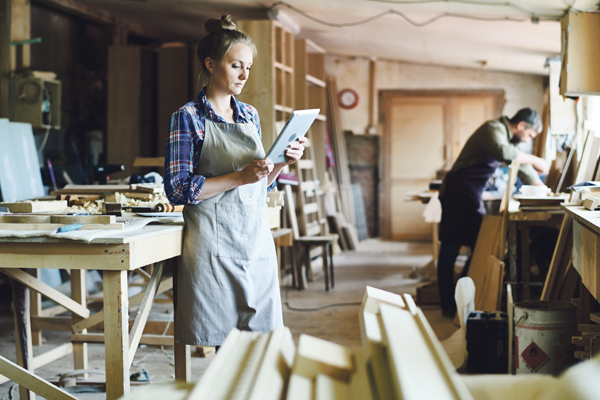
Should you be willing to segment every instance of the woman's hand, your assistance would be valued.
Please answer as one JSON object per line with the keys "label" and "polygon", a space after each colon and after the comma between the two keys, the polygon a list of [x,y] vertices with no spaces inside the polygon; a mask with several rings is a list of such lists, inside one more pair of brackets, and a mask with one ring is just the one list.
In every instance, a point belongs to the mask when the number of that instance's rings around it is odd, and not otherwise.
{"label": "woman's hand", "polygon": [[285,154],[289,159],[285,163],[286,165],[290,165],[299,160],[302,156],[305,148],[304,148],[303,144],[307,141],[306,137],[301,137],[292,142],[288,147]]}
{"label": "woman's hand", "polygon": [[257,160],[252,162],[239,172],[241,181],[243,185],[248,184],[255,183],[265,178],[270,174],[274,167],[274,166],[270,161],[265,159],[266,160]]}

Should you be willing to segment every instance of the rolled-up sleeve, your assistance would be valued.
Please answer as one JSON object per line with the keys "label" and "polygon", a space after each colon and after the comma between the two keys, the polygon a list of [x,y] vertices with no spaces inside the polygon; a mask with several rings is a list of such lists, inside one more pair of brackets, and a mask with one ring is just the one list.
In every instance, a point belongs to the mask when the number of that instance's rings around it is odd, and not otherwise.
{"label": "rolled-up sleeve", "polygon": [[192,136],[194,125],[188,112],[184,110],[180,109],[172,115],[170,123],[170,132],[167,140],[165,153],[164,182],[165,191],[168,198],[171,203],[176,205],[191,204],[197,204],[201,202],[200,197],[205,179],[205,176],[194,175],[194,171],[197,164],[201,149],[202,141],[195,143]]}

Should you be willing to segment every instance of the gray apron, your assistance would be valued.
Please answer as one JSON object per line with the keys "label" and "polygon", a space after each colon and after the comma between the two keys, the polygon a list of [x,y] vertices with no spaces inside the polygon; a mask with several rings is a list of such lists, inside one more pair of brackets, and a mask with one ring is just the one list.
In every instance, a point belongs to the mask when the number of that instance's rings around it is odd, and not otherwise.
{"label": "gray apron", "polygon": [[[203,201],[197,205],[186,205],[183,212],[185,227],[182,258],[178,274],[178,285],[176,319],[176,342],[182,344],[212,346],[220,346],[232,328],[250,331],[272,331],[283,324],[275,248],[268,223],[266,203],[267,178],[256,183],[244,185],[225,192]],[[255,126],[251,124],[215,123],[205,118],[205,136],[200,158],[195,174],[210,178],[241,170],[252,161],[265,158],[265,153]]]}

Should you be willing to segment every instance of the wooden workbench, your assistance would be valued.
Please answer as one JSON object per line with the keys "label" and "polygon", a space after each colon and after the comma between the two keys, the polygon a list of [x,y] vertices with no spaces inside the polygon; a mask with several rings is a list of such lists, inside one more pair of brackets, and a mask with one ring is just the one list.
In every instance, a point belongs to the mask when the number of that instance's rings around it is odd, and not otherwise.
{"label": "wooden workbench", "polygon": [[[0,238],[0,261],[1,271],[22,284],[55,300],[68,309],[79,319],[89,318],[90,313],[86,306],[85,289],[85,270],[97,269],[102,271],[104,292],[104,330],[107,400],[117,399],[129,391],[129,369],[143,329],[133,329],[130,338],[129,327],[128,271],[179,256],[182,252],[183,224],[175,225],[149,225],[133,231],[124,231],[117,236],[95,239],[89,244],[69,240],[39,237],[29,238]],[[17,368],[15,364],[0,357],[0,373],[15,381],[22,380],[21,385],[33,390],[47,397],[60,399],[73,397],[49,384],[30,372],[41,363],[28,363],[29,371]],[[33,276],[21,270],[40,268],[71,269],[72,287],[81,289],[73,291],[73,299],[62,295]],[[189,361],[181,356],[189,354],[185,345],[176,346],[176,377],[184,379],[189,376]],[[85,364],[87,356],[84,343],[72,344],[76,363]],[[157,291],[160,278],[154,275],[148,286]]]}
{"label": "wooden workbench", "polygon": [[582,283],[596,300],[600,300],[600,211],[590,211],[581,206],[563,206],[564,210],[572,217],[573,223],[573,265],[581,277]]}

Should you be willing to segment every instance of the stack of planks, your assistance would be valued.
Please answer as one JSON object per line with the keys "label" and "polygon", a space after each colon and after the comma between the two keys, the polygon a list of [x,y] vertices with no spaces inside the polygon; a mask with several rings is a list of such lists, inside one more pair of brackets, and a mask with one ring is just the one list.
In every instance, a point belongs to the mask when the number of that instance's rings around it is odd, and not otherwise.
{"label": "stack of planks", "polygon": [[342,130],[341,119],[337,99],[338,94],[337,85],[335,77],[329,76],[326,79],[328,108],[328,114],[327,119],[329,126],[329,136],[332,150],[335,161],[334,174],[330,177],[340,203],[340,213],[334,212],[329,219],[333,221],[332,231],[334,231],[344,238],[340,242],[342,249],[355,249],[358,242],[358,236],[356,230],[356,218],[352,187],[347,152],[345,136]]}
{"label": "stack of planks", "polygon": [[[171,390],[187,390],[188,394],[180,396],[189,400],[203,399],[220,400],[240,399],[259,400],[313,400],[437,399],[472,400],[471,395],[453,366],[422,312],[415,304],[410,295],[401,296],[367,286],[359,317],[363,347],[352,350],[338,344],[302,334],[296,350],[289,329],[282,327],[271,333],[243,332],[236,329],[231,331],[212,363],[195,386],[184,388],[171,384]],[[174,398],[166,393],[159,394],[151,387],[137,389],[123,399],[144,398],[148,400],[162,398]]]}

